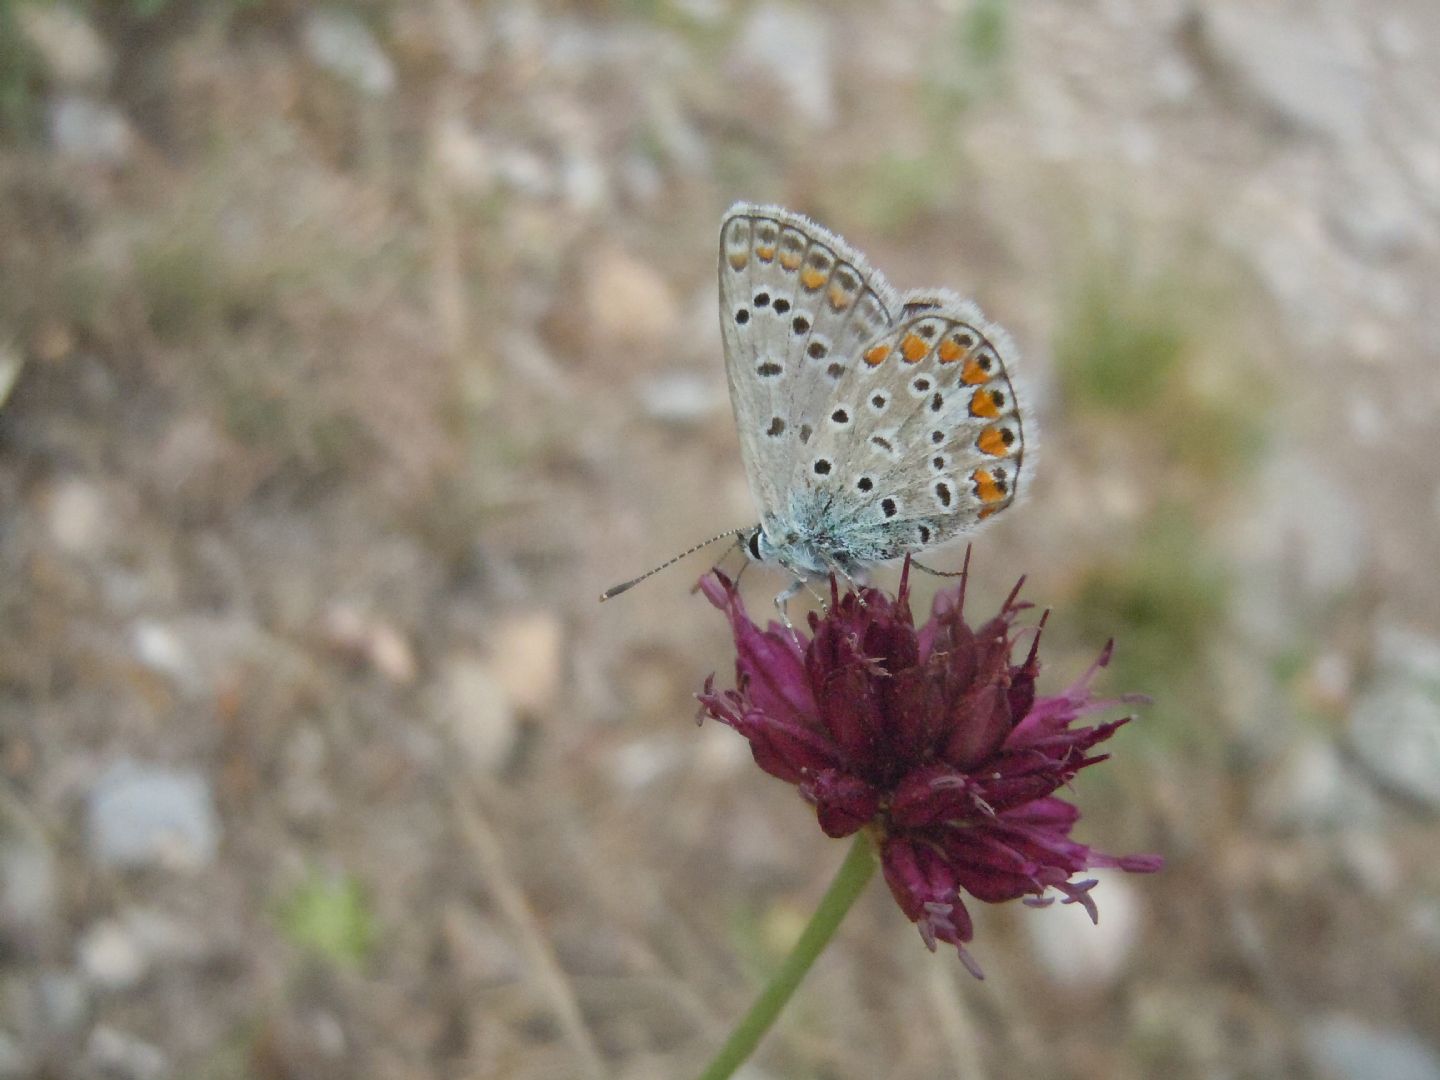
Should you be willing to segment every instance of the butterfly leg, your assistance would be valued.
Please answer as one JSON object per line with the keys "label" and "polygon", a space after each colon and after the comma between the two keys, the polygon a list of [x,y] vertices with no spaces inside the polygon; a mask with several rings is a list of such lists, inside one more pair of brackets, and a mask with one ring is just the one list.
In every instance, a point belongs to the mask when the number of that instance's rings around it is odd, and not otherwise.
{"label": "butterfly leg", "polygon": [[783,625],[794,634],[795,629],[788,615],[787,607],[789,600],[799,593],[804,586],[803,579],[796,578],[788,587],[776,595],[774,602]]}
{"label": "butterfly leg", "polygon": [[831,561],[829,565],[831,572],[846,581],[851,590],[856,596],[861,606],[866,606],[861,583],[837,562]]}

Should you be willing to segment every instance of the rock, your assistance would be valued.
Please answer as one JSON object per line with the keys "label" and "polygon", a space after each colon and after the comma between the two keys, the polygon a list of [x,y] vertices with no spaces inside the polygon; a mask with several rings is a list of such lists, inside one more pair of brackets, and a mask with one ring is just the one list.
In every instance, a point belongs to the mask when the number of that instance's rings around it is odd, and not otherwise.
{"label": "rock", "polygon": [[757,78],[772,81],[780,91],[788,108],[770,108],[771,119],[791,114],[813,127],[824,129],[833,125],[836,115],[835,92],[827,23],[819,14],[801,6],[781,3],[763,3],[752,9],[737,37],[730,66],[735,79],[748,83]]}
{"label": "rock", "polygon": [[1350,56],[1327,37],[1320,19],[1294,19],[1258,11],[1248,5],[1201,5],[1196,14],[1195,38],[1204,57],[1226,79],[1238,97],[1263,111],[1284,127],[1345,142],[1356,142],[1366,136],[1374,89],[1357,51]]}
{"label": "rock", "polygon": [[441,725],[450,732],[458,747],[475,767],[490,772],[498,772],[508,763],[518,735],[518,723],[514,705],[489,664],[472,656],[456,655],[446,661],[441,670],[434,694],[433,707]]}
{"label": "rock", "polygon": [[551,612],[537,611],[504,617],[496,625],[492,638],[490,669],[515,708],[528,712],[542,712],[555,703],[562,674],[564,658],[564,628],[558,616]]}
{"label": "rock", "polygon": [[139,619],[131,626],[130,637],[133,653],[139,662],[153,671],[170,679],[180,686],[190,688],[198,682],[199,674],[194,658],[185,644],[170,626],[150,619]]}
{"label": "rock", "polygon": [[4,407],[18,381],[24,366],[24,356],[9,341],[0,339],[0,410]]}
{"label": "rock", "polygon": [[1274,770],[1259,787],[1254,805],[1258,816],[1270,829],[1278,831],[1332,829],[1376,823],[1383,819],[1383,809],[1375,796],[1329,741],[1314,737],[1291,744]]}
{"label": "rock", "polygon": [[59,481],[44,498],[45,521],[50,538],[60,550],[69,555],[86,557],[98,555],[112,544],[114,519],[106,498],[96,485],[80,477],[68,477]]}
{"label": "rock", "polygon": [[1382,626],[1376,632],[1376,675],[1371,685],[1357,695],[1351,711],[1347,741],[1359,760],[1386,790],[1440,810],[1440,661],[1440,641],[1400,627]]}
{"label": "rock", "polygon": [[114,65],[113,58],[104,40],[73,6],[66,4],[22,4],[15,6],[15,17],[22,33],[43,62],[49,79],[58,86],[67,89],[101,89],[110,81]]}
{"label": "rock", "polygon": [[21,941],[35,941],[46,925],[54,918],[57,901],[57,881],[55,856],[44,831],[24,804],[0,788],[0,931]]}
{"label": "rock", "polygon": [[90,998],[88,990],[82,978],[70,971],[61,969],[50,969],[42,972],[36,980],[38,1005],[42,1024],[49,1034],[65,1038],[74,1037],[84,1026],[90,1017]]}
{"label": "rock", "polygon": [[0,1080],[25,1080],[36,1075],[34,1063],[27,1057],[11,1036],[0,1030]]}
{"label": "rock", "polygon": [[305,23],[302,36],[305,48],[311,59],[320,67],[366,95],[377,98],[389,96],[398,83],[394,65],[364,23],[350,11],[324,9],[311,12]]}
{"label": "rock", "polygon": [[584,300],[595,334],[613,345],[661,347],[672,340],[680,321],[678,304],[664,276],[649,263],[638,259],[617,248],[611,247],[601,251],[592,259],[586,276]]}
{"label": "rock", "polygon": [[80,939],[77,948],[79,966],[87,978],[100,989],[111,991],[127,990],[139,984],[149,972],[149,962],[134,935],[117,919],[105,919],[90,927]]}
{"label": "rock", "polygon": [[107,1025],[102,1024],[93,1029],[86,1046],[85,1056],[87,1065],[106,1080],[163,1080],[171,1073],[168,1060],[159,1048],[134,1036]]}
{"label": "rock", "polygon": [[128,908],[115,916],[99,920],[84,932],[77,946],[78,967],[88,980],[99,989],[113,991],[127,990],[141,983],[155,967],[169,963],[201,961],[207,954],[209,938],[157,910],[137,906]]}
{"label": "rock", "polygon": [[1440,1080],[1440,1057],[1417,1037],[1406,1032],[1374,1026],[1357,1018],[1341,1014],[1333,1014],[1310,1022],[1304,1036],[1305,1047],[1317,1070],[1322,1076],[1339,1080]]}
{"label": "rock", "polygon": [[661,422],[678,426],[689,426],[722,409],[728,401],[724,384],[715,378],[689,372],[677,372],[642,378],[639,382],[638,397],[647,416]]}
{"label": "rock", "polygon": [[1373,550],[1370,521],[1353,512],[1354,497],[1335,476],[1322,473],[1300,455],[1289,452],[1267,460],[1257,482],[1250,509],[1226,534],[1243,586],[1234,590],[1235,619],[1254,640],[1281,647],[1293,639],[1297,614],[1288,583],[1299,584],[1305,600],[1327,603],[1356,584]]}
{"label": "rock", "polygon": [[541,155],[524,147],[510,146],[497,148],[494,155],[494,170],[499,181],[516,193],[537,200],[552,196],[559,185],[555,172]]}
{"label": "rock", "polygon": [[392,625],[349,604],[337,603],[330,607],[325,616],[325,631],[332,646],[359,659],[396,685],[410,685],[418,675],[418,662],[408,640]]}
{"label": "rock", "polygon": [[1099,910],[1099,922],[1094,924],[1082,905],[1056,902],[1048,907],[1025,911],[1021,920],[1031,952],[1053,982],[1071,988],[1098,988],[1111,984],[1122,972],[1139,936],[1141,919],[1140,906],[1133,886],[1119,872],[1093,871],[1085,874],[1100,881],[1092,893]]}
{"label": "rock", "polygon": [[183,870],[206,865],[214,859],[219,839],[219,825],[207,779],[197,771],[149,765],[126,758],[112,764],[97,780],[89,796],[87,811],[87,838],[91,856],[104,867],[141,867],[158,865]]}
{"label": "rock", "polygon": [[472,196],[486,194],[492,187],[496,178],[496,167],[491,149],[482,135],[462,117],[451,115],[437,122],[431,144],[433,157],[446,181],[457,190]]}
{"label": "rock", "polygon": [[86,164],[115,167],[125,164],[134,148],[134,132],[125,115],[113,104],[77,95],[66,95],[51,103],[48,113],[50,140],[61,155]]}

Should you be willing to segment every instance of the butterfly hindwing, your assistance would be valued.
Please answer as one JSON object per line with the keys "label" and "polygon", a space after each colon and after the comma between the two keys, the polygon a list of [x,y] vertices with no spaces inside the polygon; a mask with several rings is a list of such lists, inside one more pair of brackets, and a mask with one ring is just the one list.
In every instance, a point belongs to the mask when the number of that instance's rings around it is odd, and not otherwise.
{"label": "butterfly hindwing", "polygon": [[936,545],[968,531],[1015,501],[1025,452],[1022,413],[1005,361],[1015,350],[1004,332],[988,324],[974,305],[942,293],[939,302],[922,306],[906,299],[897,325],[863,344],[854,375],[837,388],[841,397],[856,403],[854,420],[814,449],[834,460],[835,527],[865,559],[888,559]]}

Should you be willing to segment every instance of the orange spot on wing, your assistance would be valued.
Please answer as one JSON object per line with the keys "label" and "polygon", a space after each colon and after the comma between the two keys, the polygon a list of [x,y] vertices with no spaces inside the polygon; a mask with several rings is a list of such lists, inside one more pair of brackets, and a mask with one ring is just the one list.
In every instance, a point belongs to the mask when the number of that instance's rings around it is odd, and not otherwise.
{"label": "orange spot on wing", "polygon": [[1004,494],[991,473],[984,469],[977,469],[971,475],[976,496],[984,503],[989,504],[995,503],[1004,499]]}
{"label": "orange spot on wing", "polygon": [[733,269],[738,271],[744,268],[748,262],[748,252],[737,252],[729,255],[728,260]]}
{"label": "orange spot on wing", "polygon": [[988,382],[991,376],[981,368],[977,360],[971,359],[964,364],[961,376],[962,382],[968,385],[975,385]]}
{"label": "orange spot on wing", "polygon": [[997,512],[1001,507],[994,505],[988,505],[982,507],[978,515],[979,520],[983,520]]}
{"label": "orange spot on wing", "polygon": [[1006,455],[1010,444],[1013,440],[1013,436],[1007,440],[1005,430],[995,425],[984,430],[979,437],[976,444],[979,449],[987,455],[999,457]]}
{"label": "orange spot on wing", "polygon": [[882,364],[890,354],[891,350],[889,345],[881,344],[873,347],[864,354],[864,359],[867,364],[873,367]]}
{"label": "orange spot on wing", "polygon": [[801,263],[802,257],[799,252],[789,251],[780,253],[779,260],[783,268],[789,271],[793,271],[797,269]]}
{"label": "orange spot on wing", "polygon": [[818,289],[826,281],[826,273],[813,267],[807,267],[801,274],[801,282],[804,288],[811,291]]}
{"label": "orange spot on wing", "polygon": [[763,261],[768,263],[774,259],[776,248],[773,246],[757,246],[755,250],[758,257]]}
{"label": "orange spot on wing", "polygon": [[993,392],[985,389],[977,389],[972,396],[969,410],[972,416],[987,418],[995,418],[999,416],[999,410],[994,400]]}
{"label": "orange spot on wing", "polygon": [[900,344],[901,351],[906,361],[912,363],[920,361],[929,351],[929,345],[916,334],[910,333],[903,338]]}
{"label": "orange spot on wing", "polygon": [[838,284],[832,284],[828,294],[829,302],[832,308],[837,311],[841,311],[845,309],[850,302],[850,295]]}
{"label": "orange spot on wing", "polygon": [[939,346],[937,352],[938,358],[941,363],[951,363],[963,356],[965,351],[951,338],[946,338]]}

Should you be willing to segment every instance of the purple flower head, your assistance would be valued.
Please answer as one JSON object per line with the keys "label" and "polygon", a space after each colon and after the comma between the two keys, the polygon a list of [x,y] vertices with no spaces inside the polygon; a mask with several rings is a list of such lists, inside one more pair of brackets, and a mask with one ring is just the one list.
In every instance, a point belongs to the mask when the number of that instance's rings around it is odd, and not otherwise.
{"label": "purple flower head", "polygon": [[[717,571],[701,579],[703,593],[729,617],[737,650],[735,690],[717,691],[710,677],[699,697],[705,712],[745,736],[761,769],[796,786],[814,806],[823,832],[841,838],[868,826],[876,832],[885,877],[895,899],[933,951],[939,941],[953,944],[972,973],[981,972],[964,947],[974,933],[961,893],[991,904],[1029,896],[1028,904],[1048,904],[1058,893],[1066,903],[1080,903],[1096,919],[1091,880],[1071,880],[1093,866],[1148,873],[1161,867],[1158,855],[1108,856],[1068,838],[1080,811],[1054,794],[1083,768],[1109,756],[1091,752],[1130,718],[1077,727],[1076,720],[1124,701],[1092,699],[1088,684],[1110,657],[1110,646],[1080,679],[1056,696],[1037,696],[1039,626],[1015,628],[1015,617],[1031,605],[1017,602],[1019,583],[996,616],[974,628],[963,618],[964,585],[936,596],[930,620],[917,629],[908,604],[908,561],[895,599],[872,587],[841,596],[832,578],[829,612],[809,615],[810,638],[774,623],[763,629],[749,619],[734,583]],[[1032,638],[1021,662],[1014,662],[1017,642],[1028,633]]]}

